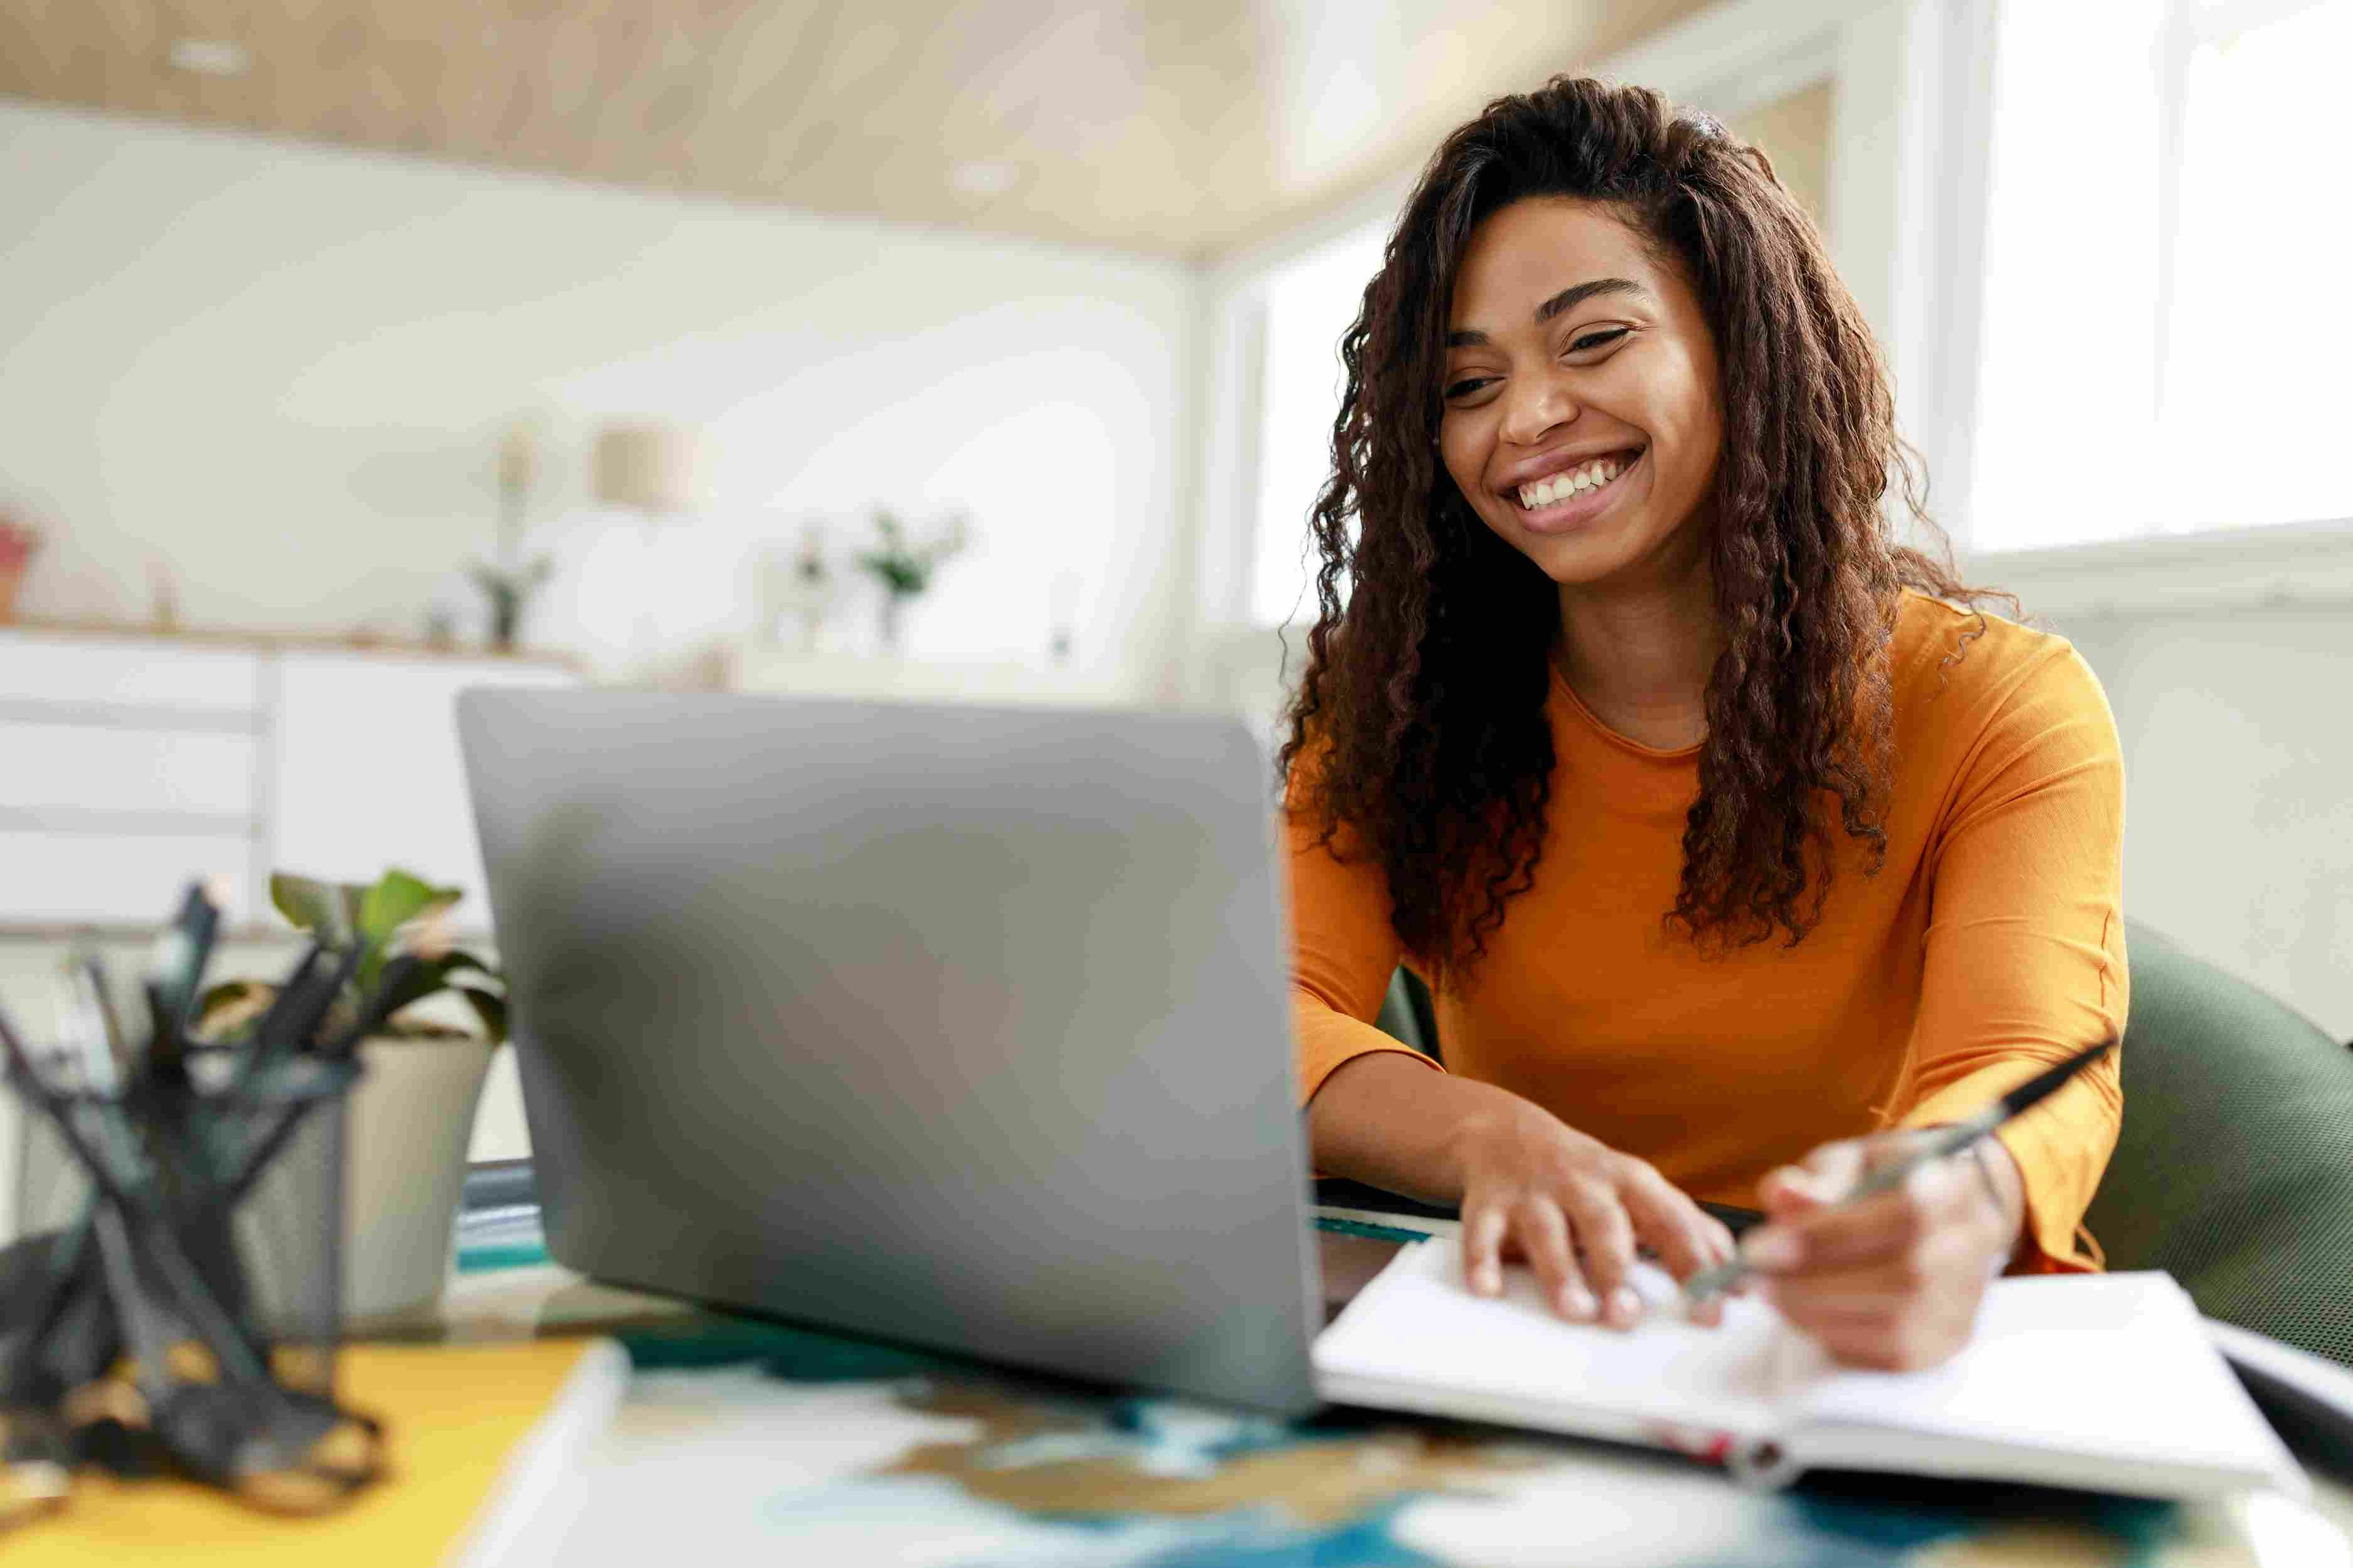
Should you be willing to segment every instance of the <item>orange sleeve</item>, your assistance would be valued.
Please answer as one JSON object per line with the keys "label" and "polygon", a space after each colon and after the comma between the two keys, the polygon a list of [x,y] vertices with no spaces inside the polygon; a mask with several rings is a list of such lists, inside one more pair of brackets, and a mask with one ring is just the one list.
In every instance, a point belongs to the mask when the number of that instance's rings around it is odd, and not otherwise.
{"label": "orange sleeve", "polygon": [[1335,1068],[1355,1057],[1379,1051],[1399,1052],[1436,1069],[1439,1064],[1374,1026],[1402,950],[1391,923],[1385,875],[1370,858],[1344,858],[1346,833],[1321,846],[1314,826],[1290,804],[1298,798],[1303,768],[1295,768],[1282,823],[1293,945],[1292,995],[1299,1091],[1303,1106]]}
{"label": "orange sleeve", "polygon": [[[1984,723],[1961,740],[1959,776],[1951,779],[1932,855],[1933,910],[1926,934],[1923,994],[1905,1080],[1890,1110],[1893,1122],[1912,1127],[1961,1120],[2054,1062],[2125,1028],[2128,1000],[2121,904],[2122,761],[2114,721],[2096,678],[2071,647],[2056,637],[1996,699]],[[2100,1254],[2080,1225],[2115,1145],[2123,1110],[2118,1054],[2114,1054],[1997,1133],[2024,1177],[2027,1243],[2021,1267],[2036,1273],[2099,1268]]]}

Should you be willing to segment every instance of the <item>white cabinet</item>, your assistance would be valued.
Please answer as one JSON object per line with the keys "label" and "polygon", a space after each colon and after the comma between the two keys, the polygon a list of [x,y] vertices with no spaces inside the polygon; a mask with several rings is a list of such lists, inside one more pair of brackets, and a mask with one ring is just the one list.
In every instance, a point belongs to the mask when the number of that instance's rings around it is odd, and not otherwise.
{"label": "white cabinet", "polygon": [[271,785],[272,847],[277,866],[339,881],[367,881],[396,864],[431,881],[465,889],[454,921],[462,931],[487,931],[490,921],[487,891],[455,728],[454,699],[470,686],[573,685],[578,679],[564,667],[508,660],[411,659],[322,652],[286,654],[280,661]]}
{"label": "white cabinet", "polygon": [[264,655],[257,649],[10,629],[0,633],[0,922],[31,925],[161,920],[190,877],[216,876],[227,885],[233,910],[246,914],[267,837],[259,803],[268,718],[261,695]]}
{"label": "white cabinet", "polygon": [[453,699],[469,685],[572,685],[578,677],[558,663],[145,637],[12,626],[0,629],[0,929],[155,924],[190,878],[218,877],[228,886],[230,920],[240,926],[268,922],[267,876],[275,868],[364,881],[393,864],[467,890],[459,924],[485,930],[490,916],[454,729]]}
{"label": "white cabinet", "polygon": [[153,813],[214,822],[225,831],[243,832],[250,816],[261,748],[250,726],[215,730],[179,726],[159,715],[142,719],[106,718],[91,713],[55,720],[0,719],[0,745],[9,763],[0,773],[0,808],[90,821]]}
{"label": "white cabinet", "polygon": [[261,707],[259,687],[263,653],[256,648],[214,647],[160,638],[112,637],[0,628],[0,699],[147,710],[170,720],[202,716],[249,718]]}

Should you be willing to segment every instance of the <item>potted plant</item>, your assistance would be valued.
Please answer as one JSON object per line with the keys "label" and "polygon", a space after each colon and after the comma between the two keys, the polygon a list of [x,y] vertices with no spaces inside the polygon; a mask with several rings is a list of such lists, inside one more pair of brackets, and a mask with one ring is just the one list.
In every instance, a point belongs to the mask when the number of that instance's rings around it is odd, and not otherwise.
{"label": "potted plant", "polygon": [[491,561],[475,563],[469,574],[490,602],[491,647],[501,654],[514,651],[527,599],[552,575],[552,562],[544,555],[522,559],[523,525],[533,483],[538,469],[539,427],[532,421],[520,421],[509,428],[501,444],[497,470],[500,500],[496,553]]}
{"label": "potted plant", "polygon": [[[280,872],[270,879],[271,902],[293,925],[336,950],[364,944],[364,955],[322,1032],[345,1027],[360,997],[374,994],[395,955],[407,956],[382,1005],[385,1022],[358,1047],[364,1073],[350,1097],[345,1125],[343,1309],[347,1323],[402,1317],[432,1308],[445,1286],[474,1113],[493,1051],[506,1037],[505,983],[489,958],[448,945],[439,935],[439,922],[462,894],[395,868],[371,885],[340,884]],[[231,981],[206,992],[199,1027],[210,1039],[232,1038],[266,1011],[277,987],[260,982]],[[452,1013],[474,1026],[462,1028],[449,1020]]]}
{"label": "potted plant", "polygon": [[33,560],[44,542],[41,532],[31,525],[10,515],[5,508],[0,508],[0,624],[13,620],[16,597]]}
{"label": "potted plant", "polygon": [[899,644],[904,604],[927,590],[936,568],[965,549],[971,539],[969,519],[961,512],[953,514],[925,538],[916,540],[892,511],[878,509],[874,518],[879,542],[877,547],[857,556],[857,564],[878,579],[884,591],[881,624],[881,638],[885,653],[896,653]]}

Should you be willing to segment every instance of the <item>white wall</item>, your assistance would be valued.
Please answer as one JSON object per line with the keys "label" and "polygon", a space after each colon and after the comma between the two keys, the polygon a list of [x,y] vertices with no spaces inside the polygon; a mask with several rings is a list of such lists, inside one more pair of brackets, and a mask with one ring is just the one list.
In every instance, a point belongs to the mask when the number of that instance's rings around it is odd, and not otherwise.
{"label": "white wall", "polygon": [[[2125,900],[2127,912],[2299,1009],[2338,1040],[2353,1041],[2353,604],[2050,615],[2045,620],[2076,645],[2105,688],[2123,742],[2126,784]],[[2003,582],[1996,557],[1985,567],[1989,581]]]}
{"label": "white wall", "polygon": [[1084,574],[1077,662],[1127,670],[1139,690],[1157,685],[1184,612],[1177,553],[1198,282],[1176,262],[614,189],[0,100],[0,484],[55,525],[21,608],[32,615],[144,618],[151,559],[170,564],[187,621],[262,629],[377,627],[415,636],[435,585],[490,537],[495,440],[513,416],[545,412],[561,446],[557,489],[534,508],[547,535],[582,518],[586,445],[599,415],[648,413],[702,426],[712,451],[703,525],[671,546],[680,595],[730,616],[744,538],[797,532],[804,514],[969,506],[982,538],[976,552],[945,570],[908,628],[913,652],[1030,655],[1045,646],[1049,587],[1071,562]]}

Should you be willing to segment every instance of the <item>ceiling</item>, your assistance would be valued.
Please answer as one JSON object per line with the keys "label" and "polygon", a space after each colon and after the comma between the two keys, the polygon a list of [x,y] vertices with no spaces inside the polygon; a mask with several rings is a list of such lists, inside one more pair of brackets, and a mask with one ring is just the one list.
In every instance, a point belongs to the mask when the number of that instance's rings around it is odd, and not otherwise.
{"label": "ceiling", "polygon": [[[1694,0],[0,0],[0,93],[353,147],[573,175],[622,184],[1196,257],[1264,236],[1418,165],[1445,132],[1493,96],[1599,58],[1704,6]],[[247,63],[238,74],[206,75],[173,60],[187,40],[238,45]]]}

